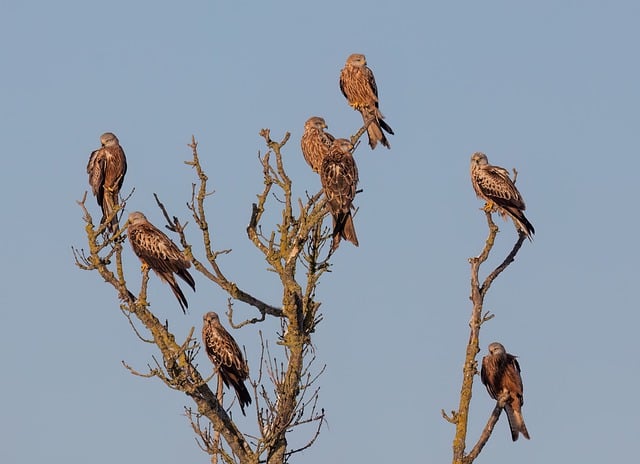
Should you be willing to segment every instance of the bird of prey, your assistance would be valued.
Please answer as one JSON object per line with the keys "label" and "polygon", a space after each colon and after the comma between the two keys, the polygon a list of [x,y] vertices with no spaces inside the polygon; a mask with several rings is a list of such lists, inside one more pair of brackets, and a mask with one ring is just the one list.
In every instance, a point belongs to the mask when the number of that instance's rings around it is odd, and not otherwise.
{"label": "bird of prey", "polygon": [[189,304],[177,283],[174,274],[178,276],[183,280],[195,291],[195,282],[188,270],[191,264],[184,256],[177,246],[171,241],[169,237],[149,222],[142,212],[132,212],[128,218],[128,236],[133,250],[145,267],[153,269],[160,279],[169,284],[181,307],[184,314]]}
{"label": "bird of prey", "polygon": [[511,179],[507,170],[501,167],[490,165],[486,155],[480,152],[472,154],[470,171],[472,184],[478,197],[486,200],[485,211],[491,211],[495,208],[503,217],[508,216],[512,218],[518,230],[525,234],[530,240],[535,231],[533,226],[524,215],[525,204],[520,193]]}
{"label": "bird of prey", "polygon": [[358,172],[356,164],[351,152],[353,146],[348,139],[336,139],[331,146],[329,152],[323,160],[320,173],[321,181],[333,219],[333,236],[332,251],[337,248],[341,239],[346,239],[358,247],[358,242],[351,213],[351,205],[356,193],[356,188],[358,181]]}
{"label": "bird of prey", "polygon": [[488,346],[489,354],[482,359],[481,380],[486,387],[491,398],[498,400],[503,399],[505,402],[504,406],[507,416],[513,441],[517,440],[520,432],[525,438],[530,439],[522,414],[521,409],[523,402],[523,386],[520,374],[520,367],[515,355],[508,354],[503,345],[497,342],[493,342]]}
{"label": "bird of prey", "polygon": [[243,415],[245,415],[244,407],[253,401],[244,383],[247,379],[249,374],[249,368],[236,341],[221,324],[217,313],[213,312],[208,312],[203,317],[202,339],[207,354],[227,387],[231,384],[235,390]]}
{"label": "bird of prey", "polygon": [[393,135],[394,133],[390,126],[383,119],[384,117],[379,109],[378,91],[374,76],[370,68],[367,67],[365,55],[361,54],[352,54],[347,59],[344,67],[341,71],[340,78],[340,89],[352,107],[360,112],[367,129],[370,147],[374,149],[378,142],[390,149],[390,145],[382,130]]}
{"label": "bird of prey", "polygon": [[314,172],[319,173],[322,161],[327,154],[332,143],[335,139],[330,133],[323,131],[328,127],[322,117],[311,117],[306,121],[303,134],[301,140],[301,147],[303,155],[306,161],[311,167]]}
{"label": "bird of prey", "polygon": [[[100,207],[102,211],[101,225],[104,224],[113,213],[114,209],[119,203],[118,196],[123,183],[127,168],[126,157],[117,137],[112,132],[106,132],[100,136],[101,147],[91,153],[87,168],[87,172],[89,176],[89,183]],[[117,228],[118,224],[117,218],[113,216],[110,223],[107,228],[110,232],[114,232]]]}

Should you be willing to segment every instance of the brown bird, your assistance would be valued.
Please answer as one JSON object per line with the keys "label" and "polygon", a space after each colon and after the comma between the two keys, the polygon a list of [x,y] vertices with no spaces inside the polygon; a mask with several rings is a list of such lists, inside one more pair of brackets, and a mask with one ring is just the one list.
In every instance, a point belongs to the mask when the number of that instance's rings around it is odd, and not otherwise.
{"label": "brown bird", "polygon": [[379,102],[377,86],[373,73],[367,66],[365,55],[361,54],[352,54],[348,58],[340,75],[340,89],[352,107],[360,112],[367,129],[370,147],[374,149],[379,141],[381,144],[390,149],[390,145],[382,129],[393,136],[393,130],[383,119],[384,117],[379,109]]}
{"label": "brown bird", "polygon": [[356,193],[356,188],[358,181],[358,172],[356,164],[351,152],[353,146],[348,139],[336,139],[331,146],[329,152],[323,161],[320,173],[321,182],[327,199],[329,208],[333,218],[333,236],[332,251],[338,247],[342,238],[358,246],[358,242],[351,213],[351,205]]}
{"label": "brown bird", "polygon": [[512,218],[518,230],[525,234],[530,240],[535,232],[533,225],[528,221],[524,214],[525,204],[520,193],[511,179],[507,170],[501,167],[490,165],[487,156],[483,153],[477,152],[472,155],[470,169],[472,185],[478,197],[486,201],[485,210],[489,212],[495,207],[502,217],[508,216]]}
{"label": "brown bird", "polygon": [[170,240],[168,236],[151,224],[142,212],[132,212],[128,218],[128,236],[133,250],[145,267],[153,269],[160,279],[169,284],[181,307],[184,314],[189,306],[186,298],[177,283],[174,274],[178,276],[183,280],[195,291],[195,282],[188,270],[191,264],[184,256],[177,246]]}
{"label": "brown bird", "polygon": [[503,345],[497,342],[493,342],[488,347],[489,354],[482,359],[481,379],[492,399],[498,400],[506,398],[504,406],[507,416],[513,441],[517,440],[520,432],[525,438],[530,439],[521,411],[523,403],[523,386],[520,374],[520,367],[515,355],[508,354]]}
{"label": "brown bird", "polygon": [[119,203],[119,193],[122,186],[127,169],[126,157],[117,137],[112,132],[106,132],[100,137],[101,147],[91,153],[87,168],[87,172],[89,176],[89,183],[102,211],[101,225],[105,223],[109,217],[113,216],[107,228],[112,233],[116,231],[118,226],[117,216],[113,215],[114,209]]}
{"label": "brown bird", "polygon": [[221,325],[217,313],[213,312],[208,312],[203,317],[202,339],[207,354],[216,368],[224,383],[228,388],[230,384],[235,390],[243,415],[245,414],[244,406],[251,404],[252,399],[244,383],[248,379],[249,371],[248,366],[237,343],[225,328]]}
{"label": "brown bird", "polygon": [[301,147],[303,155],[306,161],[310,166],[314,172],[319,173],[324,157],[328,154],[330,146],[335,139],[330,133],[323,131],[328,127],[323,118],[319,117],[311,117],[306,122],[304,128],[304,132],[301,139]]}

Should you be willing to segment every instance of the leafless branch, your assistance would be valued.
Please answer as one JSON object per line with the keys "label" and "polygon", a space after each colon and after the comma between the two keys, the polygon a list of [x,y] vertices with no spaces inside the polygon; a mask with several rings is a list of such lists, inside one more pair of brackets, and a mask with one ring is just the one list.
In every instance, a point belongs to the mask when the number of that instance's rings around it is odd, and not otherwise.
{"label": "leafless branch", "polygon": [[487,311],[483,316],[484,297],[494,281],[514,260],[525,238],[525,234],[519,233],[518,239],[510,253],[480,284],[479,277],[480,266],[486,261],[493,247],[498,232],[498,228],[492,219],[491,213],[485,210],[489,232],[482,251],[478,256],[468,259],[471,266],[471,290],[472,312],[469,324],[470,332],[466,350],[459,406],[457,411],[452,411],[451,416],[442,411],[443,418],[456,426],[456,431],[453,443],[453,464],[470,464],[475,459],[490,436],[500,411],[494,411],[477,443],[469,454],[465,454],[468,420],[474,378],[478,371],[478,362],[476,357],[480,350],[479,345],[480,326],[495,316]]}
{"label": "leafless branch", "polygon": [[493,410],[477,442],[470,452],[464,458],[464,463],[467,464],[472,463],[479,454],[487,442],[491,435],[495,425],[499,418],[503,408],[500,404],[500,402],[496,402],[496,405]]}
{"label": "leafless branch", "polygon": [[[269,129],[261,131],[268,150],[259,157],[264,177],[264,188],[257,196],[247,228],[248,238],[263,255],[271,270],[276,272],[282,284],[282,306],[271,305],[240,288],[224,274],[216,259],[222,254],[230,254],[231,250],[213,250],[213,233],[208,222],[204,202],[213,194],[199,158],[195,137],[190,141],[191,159],[184,162],[195,171],[198,180],[191,185],[190,200],[186,205],[200,233],[206,256],[204,262],[195,256],[185,230],[188,223],[171,214],[154,192],[155,200],[166,221],[166,228],[177,236],[187,258],[197,271],[228,293],[228,316],[231,327],[263,323],[268,316],[280,319],[282,331],[275,346],[278,353],[270,353],[268,340],[262,340],[261,362],[257,378],[251,382],[254,392],[256,416],[261,433],[252,444],[237,428],[223,402],[224,392],[222,378],[219,374],[216,394],[207,386],[213,375],[206,378],[197,370],[196,357],[200,349],[192,327],[182,343],[177,343],[166,319],[163,324],[150,310],[147,291],[149,277],[148,268],[143,266],[141,287],[136,297],[127,289],[124,270],[122,244],[126,236],[126,223],[109,236],[104,225],[95,226],[85,204],[87,192],[78,203],[83,213],[88,249],[72,248],[75,264],[82,270],[95,271],[115,289],[121,301],[119,308],[140,340],[157,345],[159,353],[147,367],[147,372],[140,372],[123,361],[123,365],[131,374],[146,378],[157,378],[170,388],[184,393],[195,403],[195,408],[187,407],[185,413],[195,434],[198,446],[211,456],[211,462],[217,463],[220,457],[224,462],[283,464],[291,455],[309,448],[315,442],[326,419],[324,409],[319,407],[319,387],[314,385],[325,369],[314,368],[315,351],[310,338],[322,318],[316,298],[316,288],[321,276],[330,270],[330,230],[322,224],[327,214],[326,201],[321,191],[303,200],[293,198],[292,181],[286,173],[282,151],[290,136],[287,132],[279,143],[271,139]],[[289,448],[287,435],[295,427],[305,427],[316,424],[310,436],[301,446]],[[235,300],[257,309],[258,315],[237,323],[233,322]],[[281,212],[275,226],[264,225],[273,219],[270,212],[274,207]],[[114,214],[120,222],[126,197]],[[297,273],[298,262],[302,264],[304,272]],[[270,382],[273,387],[272,392],[264,386]]]}

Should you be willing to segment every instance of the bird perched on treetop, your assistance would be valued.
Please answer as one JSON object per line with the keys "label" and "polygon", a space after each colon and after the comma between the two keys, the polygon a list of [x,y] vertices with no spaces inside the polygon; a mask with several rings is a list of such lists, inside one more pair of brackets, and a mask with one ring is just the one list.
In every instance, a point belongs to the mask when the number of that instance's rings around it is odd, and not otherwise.
{"label": "bird perched on treetop", "polygon": [[501,167],[490,165],[486,155],[480,152],[472,154],[470,170],[472,185],[478,197],[486,200],[485,211],[490,212],[495,208],[503,217],[508,216],[512,218],[518,231],[524,233],[530,240],[535,231],[533,226],[524,215],[525,204],[520,193],[511,179],[507,170]]}
{"label": "bird perched on treetop", "polygon": [[106,132],[100,136],[101,147],[91,153],[87,168],[87,172],[89,176],[89,182],[96,200],[102,211],[101,226],[111,217],[107,229],[112,233],[117,230],[118,221],[113,209],[119,204],[119,193],[122,186],[127,169],[126,157],[117,137],[112,132]]}
{"label": "bird perched on treetop", "polygon": [[367,129],[370,147],[374,149],[378,142],[390,149],[390,145],[382,130],[393,135],[394,133],[390,126],[384,121],[384,117],[379,109],[379,102],[377,86],[373,73],[367,65],[365,54],[352,54],[347,59],[344,67],[341,71],[339,83],[341,91],[352,107],[360,112]]}

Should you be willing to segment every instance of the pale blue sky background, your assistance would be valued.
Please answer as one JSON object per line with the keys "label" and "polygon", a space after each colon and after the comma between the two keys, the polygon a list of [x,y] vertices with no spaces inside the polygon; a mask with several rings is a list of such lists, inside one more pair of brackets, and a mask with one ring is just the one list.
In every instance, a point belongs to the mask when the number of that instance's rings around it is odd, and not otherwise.
{"label": "pale blue sky background", "polygon": [[[485,304],[497,317],[482,328],[482,347],[497,339],[520,358],[525,384],[525,417],[532,439],[511,443],[504,417],[477,463],[603,462],[625,460],[636,451],[640,407],[636,399],[640,375],[638,356],[638,169],[640,4],[634,1],[446,2],[263,2],[258,6],[233,2],[42,2],[2,1],[0,9],[0,120],[3,214],[0,343],[4,359],[0,396],[0,462],[9,463],[207,462],[182,414],[189,398],[169,390],[159,381],[133,377],[121,366],[121,359],[142,370],[157,351],[138,341],[118,309],[115,294],[94,275],[74,268],[70,246],[83,246],[82,213],[75,203],[87,188],[85,165],[102,132],[116,132],[130,161],[124,190],[137,189],[128,206],[161,223],[151,195],[156,191],[173,213],[185,218],[193,173],[185,165],[191,133],[200,141],[200,154],[217,194],[207,204],[217,247],[235,250],[220,261],[228,276],[259,297],[278,303],[274,277],[244,236],[251,203],[263,185],[256,153],[265,149],[258,130],[269,126],[275,139],[290,131],[293,136],[285,151],[287,167],[299,195],[318,189],[319,181],[303,161],[297,144],[307,117],[324,115],[334,136],[352,135],[361,122],[339,93],[338,74],[349,53],[364,52],[377,78],[382,109],[394,131],[391,151],[361,146],[357,153],[362,188],[356,224],[361,246],[342,245],[318,291],[325,317],[315,337],[319,365],[328,364],[319,393],[329,421],[316,445],[292,460],[296,462],[449,462],[454,428],[440,417],[440,409],[456,409],[470,312],[468,258],[480,252],[487,229],[467,176],[471,152],[484,150],[492,163],[519,170],[518,184],[538,233],[494,286]],[[226,296],[197,275],[198,293],[187,293],[192,310],[185,318],[168,289],[153,278],[150,289],[154,309],[183,337],[208,309],[224,312]],[[470,431],[471,447],[494,405],[479,382],[475,382]],[[258,368],[257,326],[233,332],[248,351],[252,373]],[[511,223],[499,221],[502,232],[491,263],[498,263],[517,238]],[[131,283],[139,282],[139,264],[127,245],[126,264]],[[250,415],[240,426],[254,434],[256,426]],[[237,304],[238,316],[254,316],[252,309]]]}

